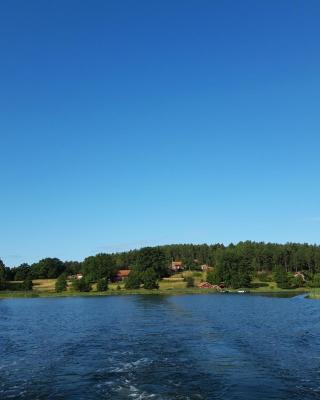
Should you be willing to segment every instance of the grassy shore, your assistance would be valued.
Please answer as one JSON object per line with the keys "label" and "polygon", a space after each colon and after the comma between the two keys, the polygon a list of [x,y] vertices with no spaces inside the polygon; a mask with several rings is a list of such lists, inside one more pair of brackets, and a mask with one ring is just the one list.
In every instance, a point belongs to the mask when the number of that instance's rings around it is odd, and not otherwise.
{"label": "grassy shore", "polygon": [[[200,272],[186,272],[183,274],[178,274],[164,279],[159,282],[159,289],[155,290],[148,290],[144,289],[130,290],[124,289],[124,282],[109,284],[109,290],[105,292],[97,292],[95,283],[91,292],[77,292],[72,290],[70,283],[67,291],[60,293],[55,292],[55,279],[41,279],[33,281],[34,286],[32,291],[0,291],[0,298],[21,298],[44,297],[100,296],[141,294],[144,295],[172,295],[195,294],[199,294],[218,293],[212,289],[201,289],[196,286],[205,279],[205,274]],[[250,289],[246,288],[245,290],[253,294],[295,295],[296,294],[310,292],[309,297],[320,299],[320,288],[316,289],[300,288],[288,290],[282,289],[277,286],[275,282],[262,282],[254,280]],[[193,275],[195,282],[195,287],[191,288],[187,288],[183,278],[188,275]],[[239,289],[235,290],[229,290],[230,293],[236,293]]]}
{"label": "grassy shore", "polygon": [[320,299],[320,288],[314,288],[312,289],[311,289],[309,293],[308,298],[313,299]]}

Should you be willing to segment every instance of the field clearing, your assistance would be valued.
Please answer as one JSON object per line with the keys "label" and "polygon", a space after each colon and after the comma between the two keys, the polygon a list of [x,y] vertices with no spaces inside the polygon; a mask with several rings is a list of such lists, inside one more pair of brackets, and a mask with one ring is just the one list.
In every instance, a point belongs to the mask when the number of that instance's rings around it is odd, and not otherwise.
{"label": "field clearing", "polygon": [[54,292],[55,290],[55,285],[56,279],[36,279],[38,280],[33,280],[33,291],[38,292]]}

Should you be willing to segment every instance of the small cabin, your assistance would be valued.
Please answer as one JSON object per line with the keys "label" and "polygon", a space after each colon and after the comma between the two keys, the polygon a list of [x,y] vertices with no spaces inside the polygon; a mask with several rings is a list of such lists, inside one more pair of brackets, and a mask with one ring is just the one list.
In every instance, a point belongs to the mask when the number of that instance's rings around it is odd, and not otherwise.
{"label": "small cabin", "polygon": [[83,278],[83,274],[79,273],[78,274],[72,275],[67,276],[67,279],[70,280],[79,280]]}
{"label": "small cabin", "polygon": [[113,276],[111,280],[114,281],[121,281],[127,279],[131,271],[130,269],[122,269],[118,271],[117,272],[114,276]]}
{"label": "small cabin", "polygon": [[183,271],[185,268],[182,261],[172,261],[170,269],[172,270],[170,271],[176,272]]}
{"label": "small cabin", "polygon": [[209,271],[213,269],[214,268],[206,264],[204,264],[200,266],[201,270],[205,272]]}

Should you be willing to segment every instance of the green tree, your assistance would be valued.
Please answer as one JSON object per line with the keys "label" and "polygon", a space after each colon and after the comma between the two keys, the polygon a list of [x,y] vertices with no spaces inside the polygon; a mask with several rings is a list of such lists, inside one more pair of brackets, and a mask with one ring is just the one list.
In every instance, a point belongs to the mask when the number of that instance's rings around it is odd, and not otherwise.
{"label": "green tree", "polygon": [[290,285],[292,288],[296,288],[303,287],[305,282],[304,282],[303,278],[299,275],[295,276],[291,274],[289,274],[289,281]]}
{"label": "green tree", "polygon": [[84,261],[82,265],[82,271],[85,277],[92,282],[98,281],[99,279],[106,278],[106,279],[110,278],[115,274],[117,270],[117,266],[113,257],[108,254],[101,253],[94,256],[87,257]]}
{"label": "green tree", "polygon": [[5,265],[1,259],[0,260],[0,279],[3,279],[4,281],[6,272]]}
{"label": "green tree", "polygon": [[24,263],[13,269],[14,280],[17,281],[21,281],[25,280],[27,276],[31,275],[31,268],[29,264],[25,263]]}
{"label": "green tree", "polygon": [[187,276],[185,279],[186,283],[186,287],[189,288],[191,288],[195,286],[194,278],[191,276]]}
{"label": "green tree", "polygon": [[65,270],[66,274],[69,275],[74,275],[80,272],[82,268],[82,264],[80,262],[74,261],[66,261],[64,262]]}
{"label": "green tree", "polygon": [[23,289],[28,291],[33,289],[33,284],[32,280],[30,276],[27,276],[25,280],[23,281],[22,285]]}
{"label": "green tree", "polygon": [[0,258],[0,290],[2,290],[6,289],[6,285],[5,274],[6,276],[5,266],[2,260]]}
{"label": "green tree", "polygon": [[158,247],[145,247],[140,250],[137,257],[134,267],[135,270],[142,273],[151,268],[155,273],[158,279],[168,274],[168,261],[164,252]]}
{"label": "green tree", "polygon": [[91,283],[89,282],[84,278],[80,279],[78,279],[73,281],[72,283],[72,287],[75,291],[86,292],[90,292],[92,289]]}
{"label": "green tree", "polygon": [[97,291],[107,291],[108,289],[108,283],[107,279],[103,278],[102,278],[98,280],[97,285]]}
{"label": "green tree", "polygon": [[67,289],[67,284],[66,273],[63,273],[58,277],[56,282],[55,284],[55,288],[56,292],[60,292],[68,290]]}
{"label": "green tree", "polygon": [[208,282],[213,285],[218,285],[223,282],[223,275],[220,269],[215,268],[214,270],[211,270],[207,272],[206,278],[207,282]]}
{"label": "green tree", "polygon": [[158,289],[159,287],[157,280],[158,277],[155,271],[151,268],[149,268],[142,273],[142,279],[143,287],[146,289]]}
{"label": "green tree", "polygon": [[231,286],[233,288],[245,287],[249,286],[251,281],[252,267],[251,262],[249,258],[241,249],[237,249],[234,245],[232,248],[224,251],[220,254],[218,262],[216,267],[212,274],[209,272],[209,283],[220,283],[224,282],[227,286]]}
{"label": "green tree", "polygon": [[129,275],[125,282],[125,288],[128,289],[139,289],[142,283],[142,280],[141,273],[133,270]]}
{"label": "green tree", "polygon": [[276,266],[273,271],[273,273],[274,279],[277,284],[279,288],[286,289],[290,289],[291,287],[290,280],[289,282],[289,277],[288,273],[284,270],[284,268],[280,266]]}
{"label": "green tree", "polygon": [[32,276],[35,279],[49,279],[56,278],[61,274],[64,272],[65,268],[64,263],[60,260],[57,258],[45,258],[36,263],[31,266],[31,270]]}

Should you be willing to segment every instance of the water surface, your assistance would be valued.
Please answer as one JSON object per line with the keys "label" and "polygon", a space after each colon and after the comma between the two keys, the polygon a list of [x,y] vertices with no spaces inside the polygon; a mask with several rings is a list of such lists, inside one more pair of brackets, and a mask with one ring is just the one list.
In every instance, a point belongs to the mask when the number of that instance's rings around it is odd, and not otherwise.
{"label": "water surface", "polygon": [[292,298],[278,298],[244,295],[186,295],[182,296],[132,296],[76,298],[18,299],[0,300],[0,399],[9,399],[185,399],[320,399],[320,302],[307,300],[300,296]]}

